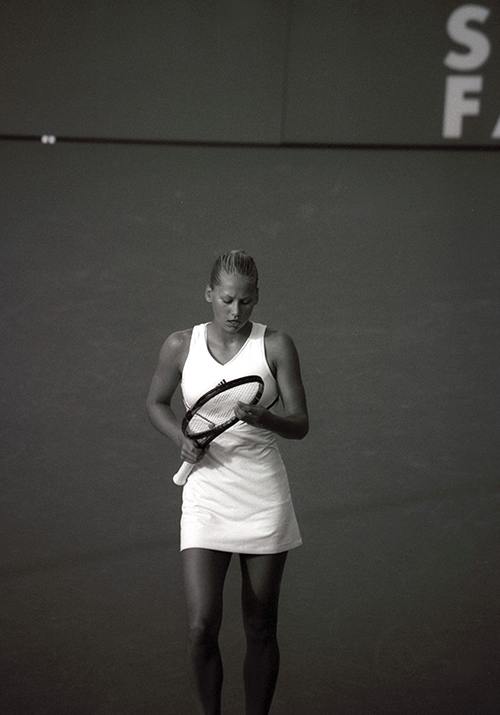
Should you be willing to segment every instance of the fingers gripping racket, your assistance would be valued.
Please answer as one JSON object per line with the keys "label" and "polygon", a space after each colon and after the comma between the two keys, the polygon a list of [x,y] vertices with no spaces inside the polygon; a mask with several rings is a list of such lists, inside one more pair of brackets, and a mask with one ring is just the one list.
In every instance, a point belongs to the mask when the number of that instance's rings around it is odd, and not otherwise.
{"label": "fingers gripping racket", "polygon": [[[187,411],[182,423],[182,430],[185,436],[193,440],[199,449],[205,449],[213,439],[238,422],[234,411],[239,401],[249,404],[256,404],[262,395],[264,387],[262,378],[256,374],[222,383],[201,396],[192,408]],[[180,486],[184,485],[195,464],[184,462],[173,478],[174,483]]]}

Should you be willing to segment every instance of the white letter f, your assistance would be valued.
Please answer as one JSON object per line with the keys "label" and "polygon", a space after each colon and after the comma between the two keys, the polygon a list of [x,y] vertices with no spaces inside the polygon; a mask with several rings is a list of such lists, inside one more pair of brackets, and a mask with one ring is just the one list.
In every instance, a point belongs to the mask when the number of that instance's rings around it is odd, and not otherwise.
{"label": "white letter f", "polygon": [[466,76],[448,76],[446,83],[445,102],[443,122],[443,138],[460,138],[462,135],[462,121],[464,116],[474,116],[480,114],[480,100],[477,98],[466,98],[467,92],[481,92],[483,80],[482,76],[478,75],[470,75]]}

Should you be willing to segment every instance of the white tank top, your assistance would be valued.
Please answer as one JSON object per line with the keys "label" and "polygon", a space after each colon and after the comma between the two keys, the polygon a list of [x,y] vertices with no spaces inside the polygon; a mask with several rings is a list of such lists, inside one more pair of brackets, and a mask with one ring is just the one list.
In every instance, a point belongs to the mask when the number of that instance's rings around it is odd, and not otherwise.
{"label": "white tank top", "polygon": [[262,405],[268,408],[275,404],[278,399],[278,390],[276,381],[267,362],[265,351],[264,337],[266,326],[258,323],[252,323],[252,330],[247,340],[238,353],[229,361],[223,365],[216,360],[208,350],[207,341],[207,322],[193,327],[189,351],[182,373],[181,388],[184,402],[187,408],[192,407],[201,395],[218,385],[223,380],[227,381],[249,375],[260,375],[264,382],[264,391],[260,401]]}

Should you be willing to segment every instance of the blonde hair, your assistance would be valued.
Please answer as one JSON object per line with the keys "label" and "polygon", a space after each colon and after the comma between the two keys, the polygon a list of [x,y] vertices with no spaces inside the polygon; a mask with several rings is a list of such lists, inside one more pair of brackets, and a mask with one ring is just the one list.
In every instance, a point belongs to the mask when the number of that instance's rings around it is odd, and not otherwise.
{"label": "blonde hair", "polygon": [[221,281],[221,273],[224,272],[234,275],[240,275],[247,278],[254,283],[257,288],[258,280],[258,274],[257,267],[253,258],[244,251],[240,250],[233,250],[219,256],[213,265],[210,277],[210,287],[214,288],[215,285],[219,285]]}

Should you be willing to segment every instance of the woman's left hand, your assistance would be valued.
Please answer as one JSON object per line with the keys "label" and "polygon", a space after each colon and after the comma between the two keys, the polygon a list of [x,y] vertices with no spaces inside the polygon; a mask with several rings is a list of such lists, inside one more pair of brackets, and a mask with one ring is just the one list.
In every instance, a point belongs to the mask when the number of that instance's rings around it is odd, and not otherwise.
{"label": "woman's left hand", "polygon": [[268,413],[267,409],[259,405],[252,405],[241,402],[239,402],[235,409],[235,415],[241,420],[253,426],[265,428],[265,417]]}

